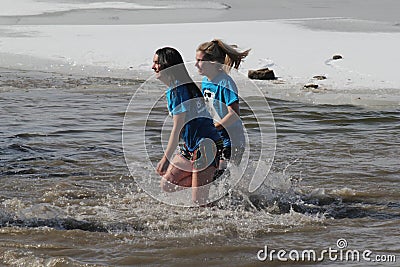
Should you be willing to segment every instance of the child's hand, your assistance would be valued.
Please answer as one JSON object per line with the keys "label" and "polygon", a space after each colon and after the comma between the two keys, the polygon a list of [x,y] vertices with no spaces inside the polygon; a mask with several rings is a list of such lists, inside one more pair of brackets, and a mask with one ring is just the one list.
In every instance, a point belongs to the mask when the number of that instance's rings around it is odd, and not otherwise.
{"label": "child's hand", "polygon": [[159,175],[163,176],[166,172],[169,165],[169,161],[164,155],[163,157],[157,165],[156,171]]}

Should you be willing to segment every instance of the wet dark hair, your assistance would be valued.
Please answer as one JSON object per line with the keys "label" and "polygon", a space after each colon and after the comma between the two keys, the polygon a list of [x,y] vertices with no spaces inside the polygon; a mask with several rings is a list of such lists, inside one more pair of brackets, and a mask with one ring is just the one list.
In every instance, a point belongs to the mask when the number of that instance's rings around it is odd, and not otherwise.
{"label": "wet dark hair", "polygon": [[165,47],[157,50],[156,53],[158,56],[158,63],[159,63],[162,70],[166,69],[173,66],[184,63],[183,59],[179,52],[175,49],[171,47]]}
{"label": "wet dark hair", "polygon": [[190,77],[184,64],[183,58],[179,52],[175,48],[169,47],[164,47],[159,49],[154,53],[158,55],[158,63],[160,66],[161,71],[163,71],[173,80],[178,81],[181,85],[185,85],[189,91],[191,98],[202,97],[203,99],[203,95],[201,91],[198,87],[193,81]]}

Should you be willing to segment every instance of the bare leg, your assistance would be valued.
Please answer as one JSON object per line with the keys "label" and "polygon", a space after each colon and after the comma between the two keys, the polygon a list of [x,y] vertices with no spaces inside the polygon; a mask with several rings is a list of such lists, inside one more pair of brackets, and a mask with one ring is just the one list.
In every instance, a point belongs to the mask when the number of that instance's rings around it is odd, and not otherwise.
{"label": "bare leg", "polygon": [[208,195],[210,186],[216,169],[214,166],[210,166],[203,170],[191,172],[187,170],[192,170],[192,163],[178,154],[174,156],[171,164],[169,166],[166,173],[161,180],[161,187],[163,191],[168,192],[173,192],[181,190],[188,187],[192,187],[192,199],[194,203],[201,205],[207,204]]}
{"label": "bare leg", "polygon": [[165,174],[162,178],[160,184],[163,191],[168,192],[173,192],[184,189],[180,187],[192,187],[192,172],[188,170],[192,170],[191,162],[181,156],[178,154],[174,156],[174,157]]}
{"label": "bare leg", "polygon": [[192,177],[192,199],[195,204],[203,205],[207,204],[208,196],[209,192],[210,184],[212,181],[216,168],[213,166],[209,166],[204,170],[197,172],[193,172]]}

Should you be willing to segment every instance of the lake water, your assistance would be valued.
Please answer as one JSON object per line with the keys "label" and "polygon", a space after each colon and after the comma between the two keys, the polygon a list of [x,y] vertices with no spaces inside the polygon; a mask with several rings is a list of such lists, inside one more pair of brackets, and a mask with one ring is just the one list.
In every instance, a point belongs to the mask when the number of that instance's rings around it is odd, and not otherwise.
{"label": "lake water", "polygon": [[[338,105],[316,105],[267,98],[275,121],[277,144],[274,161],[266,181],[257,191],[251,193],[237,186],[212,208],[190,208],[171,206],[160,202],[147,195],[134,181],[146,175],[154,175],[154,170],[140,168],[147,162],[137,162],[137,172],[131,175],[125,162],[122,144],[122,129],[125,112],[133,94],[145,80],[85,76],[2,69],[0,80],[0,154],[1,158],[0,175],[0,262],[6,266],[133,266],[137,265],[160,266],[254,266],[293,264],[289,262],[278,261],[276,253],[273,262],[259,260],[256,254],[266,246],[271,250],[311,250],[338,249],[337,240],[346,239],[347,249],[372,252],[371,259],[375,260],[377,255],[392,259],[390,255],[399,255],[400,193],[398,187],[400,172],[399,156],[400,148],[400,110],[395,108],[377,109]],[[331,261],[326,254],[322,265],[333,266],[339,264],[354,266],[372,265],[372,261]],[[250,110],[242,106],[243,120],[246,128],[251,129],[254,125]],[[161,123],[165,115],[160,111],[159,122],[156,115],[153,127]],[[379,263],[384,267],[395,263]],[[144,115],[136,119],[147,120]],[[256,133],[249,130],[250,137]]]}

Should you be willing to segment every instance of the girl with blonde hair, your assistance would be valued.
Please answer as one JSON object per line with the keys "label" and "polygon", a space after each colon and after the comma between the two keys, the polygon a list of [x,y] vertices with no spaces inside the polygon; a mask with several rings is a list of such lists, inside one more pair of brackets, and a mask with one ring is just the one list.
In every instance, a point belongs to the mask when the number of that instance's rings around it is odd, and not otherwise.
{"label": "girl with blonde hair", "polygon": [[239,98],[236,84],[229,74],[232,67],[238,69],[244,58],[248,56],[250,49],[243,51],[239,51],[236,45],[229,45],[219,39],[215,39],[209,42],[205,42],[199,45],[196,51],[196,61],[195,65],[198,69],[199,74],[204,75],[201,87],[206,102],[214,119],[214,124],[223,140],[222,161],[220,165],[220,169],[216,174],[215,178],[221,175],[226,167],[226,161],[231,160],[234,164],[239,165],[245,146],[245,140],[243,126],[240,117]]}

